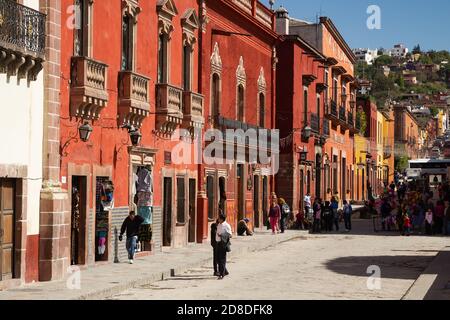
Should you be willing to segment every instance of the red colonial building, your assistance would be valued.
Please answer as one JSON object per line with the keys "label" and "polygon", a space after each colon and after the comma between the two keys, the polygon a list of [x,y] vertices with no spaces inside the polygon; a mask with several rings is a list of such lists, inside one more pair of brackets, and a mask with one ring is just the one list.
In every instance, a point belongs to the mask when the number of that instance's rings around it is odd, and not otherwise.
{"label": "red colonial building", "polygon": [[[205,117],[207,121],[205,129],[216,129],[223,134],[227,130],[238,130],[260,132],[264,129],[275,128],[275,76],[277,35],[275,31],[273,12],[256,0],[208,0],[202,2],[202,12],[201,16],[203,31],[201,38],[201,91],[205,97]],[[203,212],[205,218],[197,221],[204,221],[200,241],[206,240],[209,232],[208,224],[215,220],[220,207],[227,214],[229,223],[235,229],[239,220],[245,217],[250,218],[252,227],[262,227],[268,210],[270,193],[274,190],[274,183],[269,164],[262,164],[258,159],[250,159],[249,144],[232,141],[224,144],[232,154],[239,154],[238,147],[244,147],[245,152],[241,152],[242,159],[236,159],[220,164],[224,159],[225,153],[213,155],[216,161],[202,165],[200,175],[200,192],[204,193]]]}
{"label": "red colonial building", "polygon": [[[200,94],[199,59],[200,50],[199,39],[201,34],[198,1],[175,1],[171,0],[145,1],[126,0],[118,1],[63,0],[60,7],[74,10],[62,10],[60,99],[61,103],[60,166],[61,189],[69,192],[60,222],[55,220],[40,227],[46,235],[61,230],[59,239],[41,234],[41,261],[59,261],[51,268],[41,268],[41,280],[61,278],[68,265],[88,265],[116,261],[126,256],[124,244],[118,243],[116,231],[131,209],[146,218],[141,231],[140,256],[165,247],[178,247],[197,241],[197,227],[198,165],[193,161],[195,133],[204,126],[204,97]],[[49,250],[56,246],[60,250]]]}
{"label": "red colonial building", "polygon": [[[243,142],[246,159],[224,164],[205,164],[201,151],[207,146],[202,138],[207,129],[253,129],[274,128],[275,98],[276,34],[274,30],[273,12],[257,1],[221,1],[169,0],[147,1],[125,0],[119,1],[61,0],[61,23],[61,40],[52,55],[48,83],[51,90],[47,99],[56,106],[47,114],[44,173],[49,172],[45,190],[41,194],[40,244],[39,255],[39,279],[43,281],[63,278],[70,265],[87,266],[125,260],[125,244],[117,241],[122,220],[134,209],[145,221],[140,231],[139,255],[147,255],[166,247],[179,247],[208,240],[209,223],[217,217],[219,206],[224,208],[234,229],[239,218],[250,217],[255,227],[262,226],[267,211],[270,193],[274,191],[271,166],[248,157],[250,145]],[[269,152],[267,145],[264,149],[271,156],[278,152]],[[243,145],[235,141],[232,148]]]}
{"label": "red colonial building", "polygon": [[[312,198],[325,196],[325,186],[323,177],[323,147],[329,135],[329,124],[325,116],[324,91],[326,87],[326,82],[324,70],[326,59],[320,52],[296,35],[285,35],[278,47],[279,63],[277,69],[277,128],[280,128],[280,161],[283,165],[276,177],[277,192],[279,196],[285,198],[295,214],[303,209],[303,199],[306,194],[311,194]],[[282,19],[283,11],[277,11],[278,19]]]}

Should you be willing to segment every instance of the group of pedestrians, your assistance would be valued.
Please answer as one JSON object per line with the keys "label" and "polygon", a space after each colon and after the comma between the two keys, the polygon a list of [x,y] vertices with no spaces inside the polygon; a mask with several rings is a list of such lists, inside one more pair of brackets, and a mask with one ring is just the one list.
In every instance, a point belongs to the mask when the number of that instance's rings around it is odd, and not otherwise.
{"label": "group of pedestrians", "polygon": [[327,201],[323,202],[322,199],[318,198],[315,199],[312,210],[313,216],[312,233],[330,232],[335,231],[340,231],[340,225],[343,220],[344,223],[344,230],[349,233],[352,229],[351,216],[352,218],[353,210],[352,205],[346,200],[343,201],[343,206],[341,210],[339,210],[339,199],[336,195],[331,198],[331,201]]}
{"label": "group of pedestrians", "polygon": [[385,189],[381,198],[381,202],[379,210],[381,215],[382,231],[399,231],[401,235],[408,236],[412,234],[441,235],[450,235],[450,187],[447,183],[438,185],[433,188],[427,183],[419,185],[417,182],[404,183],[403,182],[396,184],[392,183]]}

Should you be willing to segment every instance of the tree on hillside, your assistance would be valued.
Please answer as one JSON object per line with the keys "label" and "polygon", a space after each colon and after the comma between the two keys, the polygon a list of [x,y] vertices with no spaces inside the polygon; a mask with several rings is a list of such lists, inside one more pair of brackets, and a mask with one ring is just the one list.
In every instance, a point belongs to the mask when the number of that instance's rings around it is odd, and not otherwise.
{"label": "tree on hillside", "polygon": [[432,64],[433,62],[432,58],[427,54],[423,55],[421,55],[419,59],[419,62],[423,64]]}
{"label": "tree on hillside", "polygon": [[419,44],[415,46],[412,51],[412,54],[419,54],[423,53],[421,51],[420,45]]}
{"label": "tree on hillside", "polygon": [[389,65],[393,63],[393,58],[387,55],[382,55],[376,59],[374,63],[376,67],[384,66]]}
{"label": "tree on hillside", "polygon": [[387,77],[380,71],[378,71],[373,79],[372,94],[376,100],[379,107],[383,107],[388,99],[397,97],[399,92],[395,82],[395,76],[391,75]]}
{"label": "tree on hillside", "polygon": [[365,62],[359,62],[356,66],[356,76],[361,79],[372,80],[376,71],[373,65],[369,65]]}
{"label": "tree on hillside", "polygon": [[427,54],[430,58],[432,62],[433,63],[437,64],[441,64],[443,62],[441,61],[446,61],[450,62],[450,52],[446,51],[447,50],[437,51],[432,50],[427,53]]}

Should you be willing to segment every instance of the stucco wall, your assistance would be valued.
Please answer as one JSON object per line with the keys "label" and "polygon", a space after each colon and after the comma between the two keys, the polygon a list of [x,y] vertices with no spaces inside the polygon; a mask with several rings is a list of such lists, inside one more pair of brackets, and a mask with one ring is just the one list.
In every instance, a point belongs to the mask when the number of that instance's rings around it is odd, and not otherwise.
{"label": "stucco wall", "polygon": [[37,81],[31,82],[28,87],[27,81],[23,79],[18,83],[17,77],[8,77],[4,74],[0,75],[0,132],[1,142],[0,165],[22,165],[28,167],[28,182],[27,203],[28,235],[39,234],[39,199],[42,182],[42,152],[43,120],[43,76],[41,71]]}

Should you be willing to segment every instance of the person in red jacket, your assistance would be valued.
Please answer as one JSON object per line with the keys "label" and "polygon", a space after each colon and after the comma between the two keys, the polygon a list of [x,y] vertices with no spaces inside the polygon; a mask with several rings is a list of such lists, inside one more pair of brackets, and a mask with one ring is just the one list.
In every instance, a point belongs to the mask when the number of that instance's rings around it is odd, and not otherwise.
{"label": "person in red jacket", "polygon": [[279,222],[281,215],[281,210],[278,204],[278,202],[276,198],[275,198],[273,199],[272,200],[272,204],[270,210],[269,216],[270,220],[270,224],[272,229],[272,233],[275,234],[279,232]]}
{"label": "person in red jacket", "polygon": [[408,214],[406,212],[403,216],[403,235],[410,236],[411,230],[411,225],[412,227],[411,221]]}

